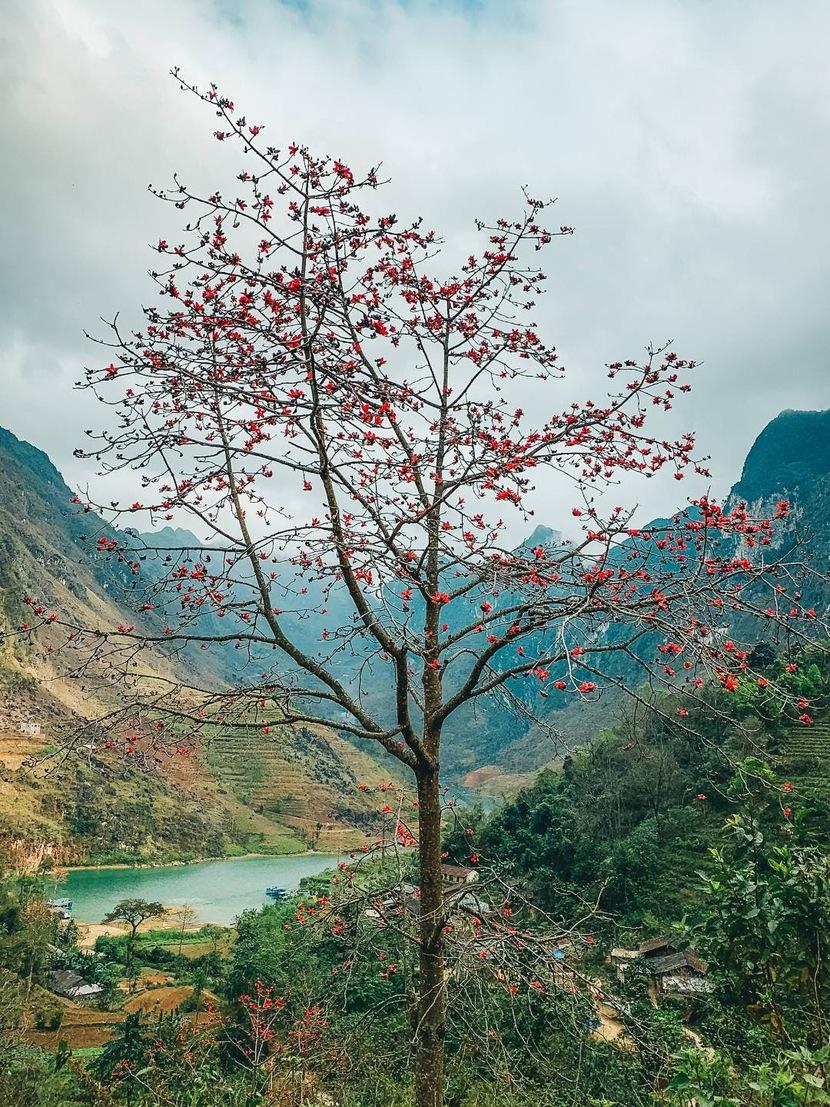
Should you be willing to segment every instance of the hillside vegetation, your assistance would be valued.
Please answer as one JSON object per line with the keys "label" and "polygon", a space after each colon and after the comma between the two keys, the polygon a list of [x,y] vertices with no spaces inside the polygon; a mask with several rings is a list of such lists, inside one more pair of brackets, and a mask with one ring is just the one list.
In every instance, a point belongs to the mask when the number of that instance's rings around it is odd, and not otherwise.
{"label": "hillside vegetation", "polygon": [[[830,920],[830,791],[824,770],[830,688],[830,653],[815,647],[782,660],[766,653],[753,658],[766,677],[811,700],[819,720],[811,729],[753,683],[734,696],[714,694],[702,705],[665,696],[651,713],[629,713],[488,817],[473,809],[449,811],[445,844],[449,860],[476,868],[469,908],[451,911],[451,999],[447,1023],[449,1104],[459,1107],[821,1107],[828,1102],[826,1031],[830,978],[822,946]],[[276,1102],[297,1107],[413,1107],[410,1040],[416,970],[406,909],[378,918],[384,903],[413,894],[414,867],[405,856],[371,861],[307,881],[296,898],[242,913],[232,934],[210,925],[193,931],[142,929],[132,952],[127,932],[98,937],[94,956],[80,955],[71,933],[44,917],[35,882],[0,876],[0,968],[11,1000],[6,1018],[24,1027],[0,1045],[0,1088],[36,1107],[160,1107],[255,1107]],[[640,945],[690,952],[706,988],[661,992],[652,974],[659,963],[637,955],[623,977],[616,971],[611,950],[636,952]],[[55,957],[103,985],[98,1010],[56,998],[43,987]],[[685,702],[687,731],[677,727],[675,709]]]}
{"label": "hillside vegetation", "polygon": [[[113,703],[113,691],[68,681],[48,639],[22,647],[9,638],[0,647],[0,835],[34,858],[47,851],[57,862],[159,860],[255,851],[283,853],[352,847],[364,841],[372,810],[357,783],[373,784],[389,775],[370,758],[323,729],[276,733],[214,734],[188,757],[160,751],[129,757],[120,741],[107,748],[107,735],[89,732],[67,758],[64,747],[81,726]],[[35,595],[44,606],[74,615],[87,625],[112,626],[137,619],[129,604],[136,580],[127,566],[95,554],[99,538],[116,534],[94,513],[79,513],[60,474],[42,452],[0,429],[0,625],[9,630],[27,619],[26,595]],[[171,663],[158,655],[153,661],[159,672],[169,671]],[[214,672],[207,675],[218,683],[223,674]]]}
{"label": "hillside vegetation", "polygon": [[[52,846],[63,859],[161,858],[187,856],[197,840],[202,853],[335,847],[360,842],[372,813],[356,784],[376,782],[384,773],[371,756],[320,728],[279,734],[215,733],[188,761],[159,754],[134,763],[91,745],[82,757],[48,760],[35,770],[26,763],[60,749],[82,721],[110,705],[112,693],[102,688],[95,695],[66,680],[46,641],[23,648],[8,638],[0,648],[0,830],[5,836]],[[98,540],[117,536],[95,513],[79,513],[59,472],[43,452],[0,429],[0,624],[17,627],[27,618],[27,593],[89,625],[110,625],[141,619],[137,578],[127,565],[96,553]],[[518,717],[506,702],[494,701],[479,716],[461,714],[448,740],[444,769],[448,780],[465,793],[504,798],[530,782],[541,767],[561,768],[567,752],[605,729],[622,707],[621,694],[607,687],[598,699],[565,705],[555,697],[540,703],[542,726]],[[777,549],[791,549],[798,534],[798,556],[818,570],[809,601],[824,612],[830,600],[830,589],[820,581],[830,566],[830,461],[827,451],[829,412],[785,412],[767,426],[751,449],[729,501],[746,498],[762,513],[773,514],[778,499],[792,501],[792,511],[777,527]],[[790,755],[795,764],[827,749],[827,733],[820,728],[794,737]],[[203,676],[217,684],[232,677],[239,654],[229,647]],[[198,541],[189,533],[168,528],[153,537],[156,547],[185,547]],[[530,540],[562,543],[561,534],[539,527]],[[388,694],[375,678],[362,693],[370,698]],[[179,661],[203,671],[204,656],[196,652]],[[319,631],[311,621],[297,623],[303,634],[314,636]],[[150,558],[142,569],[144,587],[155,571]],[[175,664],[159,655],[154,662],[161,673]],[[38,736],[21,733],[29,722],[41,726]],[[819,768],[813,785],[823,787]]]}

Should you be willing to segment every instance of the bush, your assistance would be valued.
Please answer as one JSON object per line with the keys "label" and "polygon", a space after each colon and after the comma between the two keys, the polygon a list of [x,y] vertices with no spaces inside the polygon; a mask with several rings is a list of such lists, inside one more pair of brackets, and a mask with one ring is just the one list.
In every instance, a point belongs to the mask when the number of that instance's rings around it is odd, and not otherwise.
{"label": "bush", "polygon": [[34,1022],[36,1030],[56,1030],[60,1028],[63,1020],[63,1010],[60,1006],[39,1008],[34,1012]]}

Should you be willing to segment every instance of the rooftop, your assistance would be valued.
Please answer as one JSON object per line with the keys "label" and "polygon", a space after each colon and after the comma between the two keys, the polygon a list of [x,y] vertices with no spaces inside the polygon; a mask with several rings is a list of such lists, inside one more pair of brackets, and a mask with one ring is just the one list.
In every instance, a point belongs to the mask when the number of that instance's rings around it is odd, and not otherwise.
{"label": "rooftop", "polygon": [[675,952],[661,957],[651,958],[648,963],[648,967],[653,974],[660,975],[684,968],[689,968],[698,973],[705,974],[708,970],[708,963],[699,957],[694,950],[690,949],[685,951]]}
{"label": "rooftop", "polygon": [[478,874],[476,870],[468,867],[443,863],[441,867],[442,880],[452,882],[471,882],[478,879]]}
{"label": "rooftop", "polygon": [[661,950],[674,951],[678,950],[678,942],[674,939],[664,936],[660,936],[641,942],[638,947],[638,953],[641,955],[649,955]]}
{"label": "rooftop", "polygon": [[100,984],[87,982],[77,973],[71,970],[56,970],[48,973],[48,980],[51,990],[60,995],[72,998],[77,997],[98,995],[103,990]]}

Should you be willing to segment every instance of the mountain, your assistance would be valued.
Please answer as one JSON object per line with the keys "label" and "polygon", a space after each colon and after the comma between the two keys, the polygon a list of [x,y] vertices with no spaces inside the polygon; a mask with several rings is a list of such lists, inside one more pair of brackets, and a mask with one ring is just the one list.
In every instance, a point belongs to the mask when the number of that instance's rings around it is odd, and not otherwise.
{"label": "mountain", "polygon": [[[789,515],[777,520],[769,554],[797,567],[799,562],[810,565],[811,578],[804,588],[803,607],[813,606],[820,614],[830,612],[830,411],[783,411],[761,431],[748,453],[739,480],[733,485],[725,502],[726,511],[746,502],[753,517],[775,518],[780,500],[790,501]],[[607,688],[596,701],[571,702],[562,707],[559,700],[542,709],[542,721],[556,732],[555,742],[546,728],[530,725],[493,748],[491,761],[480,760],[463,779],[470,789],[499,795],[513,790],[551,760],[560,759],[566,751],[598,734],[619,711],[623,693]],[[614,658],[615,674],[631,686],[641,679],[635,664],[624,658]],[[757,621],[734,618],[730,628],[736,639],[747,640],[758,633]],[[645,530],[667,523],[665,518],[647,523]]]}
{"label": "mountain", "polygon": [[[67,737],[113,701],[105,690],[80,692],[78,683],[65,679],[47,644],[0,638],[0,838],[46,845],[60,861],[109,860],[140,856],[148,859],[257,850],[292,853],[314,844],[323,849],[349,848],[363,841],[375,804],[356,785],[390,778],[388,769],[321,727],[244,738],[219,733],[189,758],[159,753],[134,760],[91,743],[68,759],[60,756]],[[28,618],[27,594],[89,626],[137,622],[129,601],[137,582],[128,565],[97,555],[98,539],[118,536],[98,515],[75,508],[70,489],[45,453],[0,428],[0,629],[14,629]],[[168,530],[167,545],[198,544],[193,534]],[[174,663],[158,655],[148,659],[157,672],[169,671]]]}
{"label": "mountain", "polygon": [[755,441],[746,458],[740,479],[732,489],[731,497],[753,502],[789,492],[797,493],[801,498],[830,477],[830,411],[800,411],[786,410],[767,425]]}
{"label": "mountain", "polygon": [[[168,816],[171,806],[209,823],[201,835],[219,850],[238,848],[296,848],[316,836],[318,823],[335,823],[343,840],[368,818],[371,802],[356,789],[356,782],[390,774],[363,750],[319,728],[272,738],[242,739],[219,734],[186,768],[169,760],[141,773],[127,765],[107,765],[105,775],[125,810],[138,793],[152,803],[146,841],[123,847],[151,853],[182,850]],[[74,510],[69,489],[44,452],[0,429],[0,620],[11,627],[26,619],[25,593],[75,614],[86,623],[136,622],[136,612],[119,609],[153,578],[153,562],[179,549],[198,559],[204,547],[190,531],[167,527],[143,538],[160,552],[145,557],[139,586],[129,567],[96,554],[98,538],[116,536],[98,516]],[[19,766],[31,752],[16,729],[32,717],[44,720],[40,752],[101,704],[78,702],[77,688],[61,678],[49,655],[6,645],[0,651],[0,759],[6,763],[6,780],[0,782],[0,825],[65,838],[69,849],[89,850],[82,831],[92,821],[85,816],[101,800],[100,768],[67,763],[36,784],[34,776],[20,773]],[[608,689],[594,702],[539,698],[536,690],[517,682],[510,692],[457,712],[447,729],[443,768],[450,784],[499,793],[604,728],[619,709],[619,695]],[[790,514],[778,523],[773,553],[794,554],[825,574],[830,566],[830,412],[783,412],[760,432],[726,503],[748,502],[753,514],[774,517],[779,500],[790,500]],[[322,628],[349,619],[338,593],[328,598],[325,618],[313,609],[322,605],[311,584],[306,595],[291,593],[293,634],[312,652],[319,647]],[[357,681],[366,703],[387,707],[390,691],[381,674],[363,669],[361,656],[337,654],[332,662],[342,680]],[[184,661],[213,680],[231,679],[246,661],[230,644],[207,671],[205,655],[192,652]],[[568,540],[553,528],[538,526],[521,546],[564,546]],[[630,658],[613,657],[614,675],[633,685],[641,677]],[[830,586],[814,586],[808,602],[822,611],[830,604]],[[480,600],[473,592],[450,619],[465,619]],[[535,725],[522,699],[529,696],[544,725]],[[13,804],[26,815],[9,815]],[[159,668],[172,663],[159,656]]]}

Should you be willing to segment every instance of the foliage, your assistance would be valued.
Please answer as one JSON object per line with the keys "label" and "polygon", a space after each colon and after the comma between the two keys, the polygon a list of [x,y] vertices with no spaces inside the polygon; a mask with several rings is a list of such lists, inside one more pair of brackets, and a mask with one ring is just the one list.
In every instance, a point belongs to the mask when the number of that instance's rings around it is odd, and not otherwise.
{"label": "foliage", "polygon": [[[630,731],[606,734],[490,817],[457,811],[444,845],[457,861],[480,850],[483,886],[498,879],[515,888],[525,880],[545,900],[564,922],[603,885],[626,915],[597,923],[598,942],[577,963],[585,987],[509,990],[487,961],[450,961],[455,984],[447,1014],[447,1103],[462,1107],[734,1107],[822,1107],[828,1100],[825,1034],[828,984],[819,942],[828,929],[828,858],[820,811],[801,801],[799,781],[783,780],[760,757],[756,731],[756,756],[737,758],[745,749],[728,735],[717,753],[703,742],[691,749],[658,727],[644,727],[635,740],[653,745],[676,766],[661,794],[626,757]],[[329,898],[337,887],[318,879],[295,899],[243,913],[225,970],[209,977],[205,957],[191,963],[177,954],[177,934],[138,930],[135,957],[189,976],[197,988],[188,1010],[152,1023],[130,1015],[116,1038],[89,1067],[101,1090],[129,1107],[223,1107],[330,1102],[339,1107],[413,1107],[412,1046],[418,966],[403,926],[376,926],[361,908],[401,873],[393,862],[371,863],[357,869],[356,910],[347,918],[349,938],[332,925]],[[646,976],[634,971],[621,984],[607,972],[601,951],[614,941],[631,941],[630,923],[647,933],[672,922],[710,959],[716,992],[692,1001],[651,1003]],[[593,987],[615,996],[622,1037],[614,1043],[597,1038]],[[122,960],[128,955],[126,937],[98,939],[99,950]],[[198,999],[208,978],[222,991],[218,1013]],[[517,899],[516,924],[531,930],[540,923]],[[613,812],[596,811],[598,796],[616,796]],[[683,871],[669,899],[670,872],[683,858]]]}
{"label": "foliage", "polygon": [[209,1020],[200,1025],[185,1020],[178,1014],[163,1016],[152,1024],[144,1023],[140,1013],[128,1016],[121,1028],[121,1032],[91,1064],[90,1069],[101,1083],[114,1089],[119,1101],[132,1107],[149,1107],[164,1104],[170,1107],[252,1107],[265,1101],[264,1086],[256,1074],[241,1074],[239,1069],[229,1069],[223,1062],[216,1025]]}
{"label": "foliage", "polygon": [[[417,786],[419,883],[415,1096],[421,1107],[443,1101],[448,987],[441,864],[442,767],[445,728],[508,703],[533,720],[550,688],[561,702],[593,698],[600,680],[642,669],[657,686],[672,687],[681,671],[693,682],[737,690],[748,654],[709,632],[713,604],[740,612],[750,623],[775,598],[760,618],[800,630],[804,613],[756,551],[770,544],[771,522],[702,497],[689,509],[643,530],[632,526],[633,510],[610,506],[603,492],[623,475],[706,473],[690,433],[671,440],[653,426],[649,412],[669,412],[695,364],[665,347],[609,364],[605,394],[528,414],[516,404],[524,381],[557,382],[562,373],[556,349],[541,337],[532,315],[546,278],[534,255],[572,227],[547,225],[551,204],[525,191],[516,217],[476,221],[477,240],[451,268],[435,272],[441,239],[418,219],[406,222],[376,207],[377,168],[361,171],[295,143],[279,150],[214,84],[202,91],[173,71],[177,85],[209,110],[215,139],[245,156],[231,196],[175,184],[154,194],[187,213],[183,243],[158,242],[157,290],[141,330],[122,330],[114,320],[104,344],[109,365],[92,365],[85,381],[120,414],[89,448],[105,469],[140,473],[141,500],[110,507],[112,521],[196,519],[223,551],[171,546],[129,532],[99,538],[100,555],[151,584],[152,597],[129,622],[101,623],[69,609],[50,613],[33,595],[21,633],[58,634],[78,677],[113,681],[120,705],[106,719],[131,754],[163,743],[184,757],[218,729],[270,734],[288,726],[330,725],[395,760]],[[527,521],[534,481],[571,479],[580,538],[509,548],[508,512]],[[164,651],[174,662],[195,648],[222,653],[230,641],[253,661],[222,686],[180,671],[161,682],[143,672],[136,656]],[[672,757],[653,747],[629,777],[659,834],[682,773]],[[293,515],[271,482],[276,472],[296,481],[308,497]],[[637,884],[630,855],[615,864],[616,885]],[[387,673],[371,696],[364,695],[364,673]],[[300,626],[312,612],[327,623],[310,635]],[[296,595],[308,599],[292,614]]]}
{"label": "foliage", "polygon": [[784,817],[778,827],[764,830],[754,818],[734,815],[727,822],[731,834],[726,846],[712,850],[713,870],[705,879],[708,899],[698,931],[701,947],[709,952],[727,998],[769,1025],[775,1036],[785,1041],[801,1040],[818,1046],[824,1039],[830,1002],[830,969],[823,946],[830,928],[830,858],[824,850],[809,841],[801,827]]}
{"label": "foliage", "polygon": [[[756,690],[747,695],[710,694],[698,703],[676,696],[659,698],[652,713],[631,713],[587,745],[566,755],[561,768],[542,771],[532,785],[485,819],[468,817],[476,828],[475,847],[483,862],[525,883],[533,900],[567,918],[576,917],[586,897],[600,896],[601,905],[623,923],[656,927],[678,921],[704,893],[693,874],[709,869],[725,836],[724,819],[740,805],[749,803],[764,827],[779,824],[790,797],[793,816],[787,821],[817,842],[827,842],[829,793],[806,787],[798,763],[786,754],[786,738],[798,724],[796,700],[785,708],[758,683],[781,683],[795,696],[810,695],[820,711],[826,705],[830,654],[810,648],[787,662],[760,649],[757,656],[765,662],[758,681],[741,683]],[[469,853],[470,839],[455,831],[445,842],[454,859],[462,862]],[[682,729],[671,721],[678,707],[686,712]]]}
{"label": "foliage", "polygon": [[9,1107],[98,1107],[100,1101],[88,1082],[72,1068],[65,1065],[60,1055],[53,1056],[35,1048],[16,1044],[12,1041],[0,1039],[0,1103]]}

